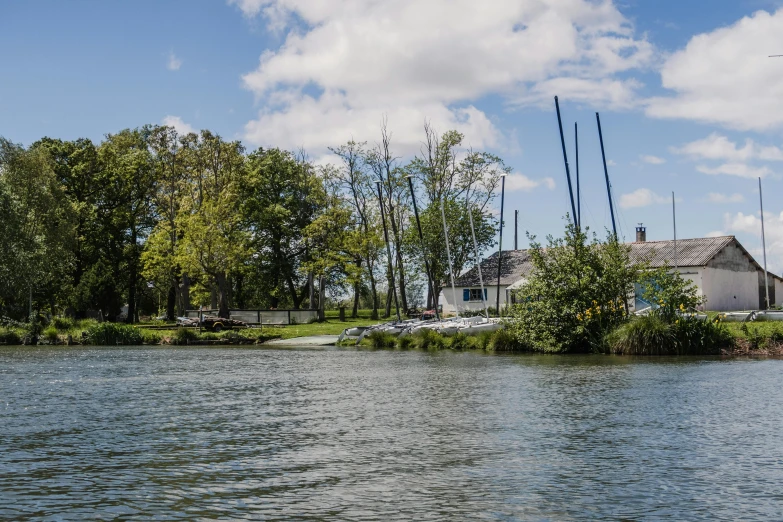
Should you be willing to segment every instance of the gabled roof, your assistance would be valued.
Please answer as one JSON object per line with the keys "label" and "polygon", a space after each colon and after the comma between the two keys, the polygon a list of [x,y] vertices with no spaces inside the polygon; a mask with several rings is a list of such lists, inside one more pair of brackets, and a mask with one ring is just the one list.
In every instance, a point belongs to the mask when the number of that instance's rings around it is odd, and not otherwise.
{"label": "gabled roof", "polygon": [[[764,270],[733,236],[721,236],[709,238],[678,239],[676,243],[677,263],[678,267],[697,267],[704,266],[730,244],[734,243],[748,257],[749,261],[759,270]],[[647,259],[653,268],[664,266],[667,262],[673,266],[675,249],[674,240],[627,243],[631,248],[630,256],[633,262],[640,262]],[[500,285],[509,286],[533,270],[529,250],[503,250]],[[497,285],[498,255],[496,251],[480,264],[485,285]],[[455,280],[455,286],[466,287],[479,285],[478,271],[474,266]],[[771,273],[770,277],[778,277]]]}
{"label": "gabled roof", "polygon": [[[676,240],[676,253],[677,265],[685,267],[704,266],[728,245],[735,241],[739,245],[734,236],[721,236],[719,237],[686,239]],[[675,257],[675,243],[672,239],[663,241],[631,242],[631,259],[636,262],[648,260],[654,268],[664,266],[667,262],[673,266]],[[750,258],[751,262],[755,264],[752,257],[740,246],[743,251]]]}

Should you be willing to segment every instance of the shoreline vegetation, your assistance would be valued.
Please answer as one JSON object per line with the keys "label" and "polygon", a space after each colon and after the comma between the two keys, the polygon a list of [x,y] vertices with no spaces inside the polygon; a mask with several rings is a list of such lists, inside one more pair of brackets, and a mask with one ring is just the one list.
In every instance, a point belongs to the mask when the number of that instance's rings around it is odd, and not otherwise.
{"label": "shoreline vegetation", "polygon": [[[286,326],[269,326],[225,331],[217,333],[190,328],[167,328],[159,322],[132,326],[119,323],[99,323],[92,319],[78,321],[56,318],[46,325],[40,327],[36,345],[65,346],[127,346],[132,345],[169,346],[256,345],[263,347],[267,341],[315,335],[336,335],[346,327],[375,325],[370,310],[359,310],[359,317],[340,322],[337,311],[326,311],[326,321]],[[592,352],[599,354],[660,356],[692,355],[741,357],[746,356],[783,357],[783,323],[771,322],[756,322],[751,324],[735,323],[716,324],[722,331],[723,344],[707,346],[702,350],[664,351],[659,349],[666,344],[666,332],[653,339],[658,344],[647,350],[612,348],[612,337],[622,337],[622,332],[609,334],[606,349]],[[359,349],[372,349],[436,351],[444,350],[459,351],[475,351],[500,354],[517,353],[543,353],[519,342],[506,330],[475,336],[456,335],[448,337],[429,331],[423,334],[399,338],[383,333],[372,333],[357,346],[354,340],[342,343],[343,347],[355,347]],[[0,327],[0,345],[29,346],[32,338],[29,324],[18,323]],[[625,327],[646,322],[646,317],[631,320]],[[709,320],[713,325],[717,314],[710,311]]]}

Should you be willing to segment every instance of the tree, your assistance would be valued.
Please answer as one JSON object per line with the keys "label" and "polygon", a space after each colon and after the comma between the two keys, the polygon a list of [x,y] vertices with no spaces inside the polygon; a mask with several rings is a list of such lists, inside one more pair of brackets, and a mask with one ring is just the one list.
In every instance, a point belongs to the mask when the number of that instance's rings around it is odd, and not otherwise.
{"label": "tree", "polygon": [[[337,185],[336,189],[344,194],[351,207],[356,225],[351,243],[354,263],[360,269],[362,265],[369,281],[372,304],[371,318],[377,319],[379,306],[375,271],[383,248],[383,243],[380,233],[380,214],[376,203],[375,186],[369,175],[365,162],[367,155],[364,142],[358,143],[351,139],[345,144],[329,150],[342,160],[342,168],[325,169],[323,178]],[[353,280],[354,296],[352,317],[357,317],[362,283],[361,270],[356,270],[356,276]]]}
{"label": "tree", "polygon": [[460,149],[463,139],[463,135],[455,131],[449,131],[439,137],[432,127],[425,123],[425,141],[420,152],[406,167],[406,171],[417,179],[423,190],[422,228],[425,239],[425,253],[421,250],[420,243],[414,234],[408,234],[406,243],[410,254],[419,262],[419,273],[424,273],[423,256],[428,254],[434,285],[434,295],[430,295],[427,301],[428,307],[435,307],[443,284],[448,281],[450,274],[449,262],[445,245],[444,222],[445,218],[454,276],[461,273],[472,258],[475,263],[475,250],[471,235],[470,218],[471,212],[480,253],[494,244],[495,222],[489,210],[501,175],[510,171],[499,157],[487,153]]}
{"label": "tree", "polygon": [[69,286],[73,260],[72,253],[75,225],[75,216],[55,175],[51,159],[44,149],[36,148],[26,149],[0,137],[0,179],[5,201],[3,205],[14,215],[9,218],[8,233],[12,234],[9,242],[14,251],[9,260],[14,272],[2,283],[6,288],[5,306],[18,317],[25,315],[21,303],[26,302],[28,294],[42,293],[54,313],[55,301]]}
{"label": "tree", "polygon": [[188,189],[176,222],[177,229],[182,231],[182,237],[177,245],[176,261],[188,273],[204,273],[217,292],[217,305],[220,317],[228,317],[230,304],[228,275],[239,268],[242,261],[249,256],[248,244],[250,237],[244,227],[240,211],[242,203],[241,196],[245,173],[243,146],[238,142],[226,142],[219,136],[203,130],[191,151]]}
{"label": "tree", "polygon": [[520,343],[544,352],[572,352],[599,351],[603,349],[605,335],[628,318],[626,300],[633,290],[637,277],[646,267],[646,263],[633,263],[630,258],[630,247],[619,243],[613,234],[607,233],[607,239],[601,243],[594,233],[591,241],[588,237],[588,229],[579,230],[566,218],[567,223],[564,238],[547,237],[547,248],[543,247],[530,235],[533,270],[523,286],[515,292],[518,304],[513,306],[506,326]]}
{"label": "tree", "polygon": [[127,129],[113,135],[107,135],[107,139],[101,145],[98,152],[104,171],[106,181],[103,199],[106,204],[113,206],[109,222],[121,253],[121,258],[117,264],[126,276],[126,297],[128,305],[126,322],[133,323],[137,317],[137,294],[142,285],[141,272],[141,258],[142,244],[154,224],[151,201],[154,184],[154,172],[151,155],[147,143],[150,129],[136,130]]}
{"label": "tree", "polygon": [[142,256],[144,268],[144,277],[166,292],[166,316],[168,320],[174,320],[176,313],[182,315],[190,305],[189,286],[189,276],[183,273],[177,262],[177,247],[181,233],[177,226],[177,220],[186,191],[187,149],[197,143],[198,137],[194,134],[180,137],[172,126],[156,126],[149,131],[148,144],[151,153],[154,171],[155,183],[152,199],[156,222],[155,229],[151,234]]}
{"label": "tree", "polygon": [[247,157],[247,177],[242,190],[242,215],[250,236],[250,247],[254,254],[253,261],[248,268],[261,294],[257,298],[260,302],[277,309],[285,300],[295,308],[299,308],[309,289],[307,278],[301,268],[310,259],[309,249],[304,230],[325,208],[326,195],[323,184],[312,165],[302,157],[297,158],[292,153],[278,149],[258,149]]}

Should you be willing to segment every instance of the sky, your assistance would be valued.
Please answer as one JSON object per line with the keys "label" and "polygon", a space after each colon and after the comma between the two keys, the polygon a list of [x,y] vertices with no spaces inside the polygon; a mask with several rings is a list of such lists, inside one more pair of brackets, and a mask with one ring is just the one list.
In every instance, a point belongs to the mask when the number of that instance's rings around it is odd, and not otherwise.
{"label": "sky", "polygon": [[762,263],[758,178],[762,178],[768,266],[783,273],[783,59],[768,56],[783,53],[783,1],[579,0],[189,0],[111,2],[82,0],[18,2],[0,0],[0,44],[5,50],[0,78],[0,136],[27,145],[44,136],[66,139],[89,138],[97,142],[108,133],[152,123],[169,124],[183,131],[207,128],[252,149],[259,147],[304,148],[314,161],[329,161],[328,148],[351,140],[377,142],[380,122],[386,117],[395,153],[405,160],[420,150],[425,120],[441,133],[454,128],[465,134],[465,145],[499,155],[512,170],[506,184],[504,247],[513,245],[513,210],[519,210],[520,248],[528,244],[524,231],[540,237],[561,234],[570,204],[553,97],[559,96],[571,171],[575,177],[574,124],[578,123],[582,223],[602,234],[611,224],[595,115],[599,111],[620,235],[630,241],[639,222],[646,226],[648,241],[672,238],[672,197],[675,193],[678,238],[733,234]]}

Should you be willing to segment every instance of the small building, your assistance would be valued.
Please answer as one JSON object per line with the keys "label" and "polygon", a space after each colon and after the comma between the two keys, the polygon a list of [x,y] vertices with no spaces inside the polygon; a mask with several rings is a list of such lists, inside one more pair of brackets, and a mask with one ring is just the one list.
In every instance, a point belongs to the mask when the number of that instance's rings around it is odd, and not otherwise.
{"label": "small building", "polygon": [[[674,241],[646,241],[646,230],[641,225],[637,230],[637,241],[630,243],[632,261],[648,260],[653,268],[669,265],[696,286],[698,293],[707,299],[705,309],[719,311],[765,309],[764,270],[734,236],[686,239]],[[483,310],[478,270],[474,267],[455,280],[456,298],[449,285],[444,288],[441,298],[445,314],[457,310]],[[512,302],[512,289],[522,286],[526,276],[531,273],[533,268],[528,250],[503,250],[500,277],[500,304],[501,308]],[[482,262],[481,266],[488,306],[494,307],[497,299],[498,267],[498,256],[497,251]],[[774,305],[783,303],[783,278],[768,272],[769,304]]]}

